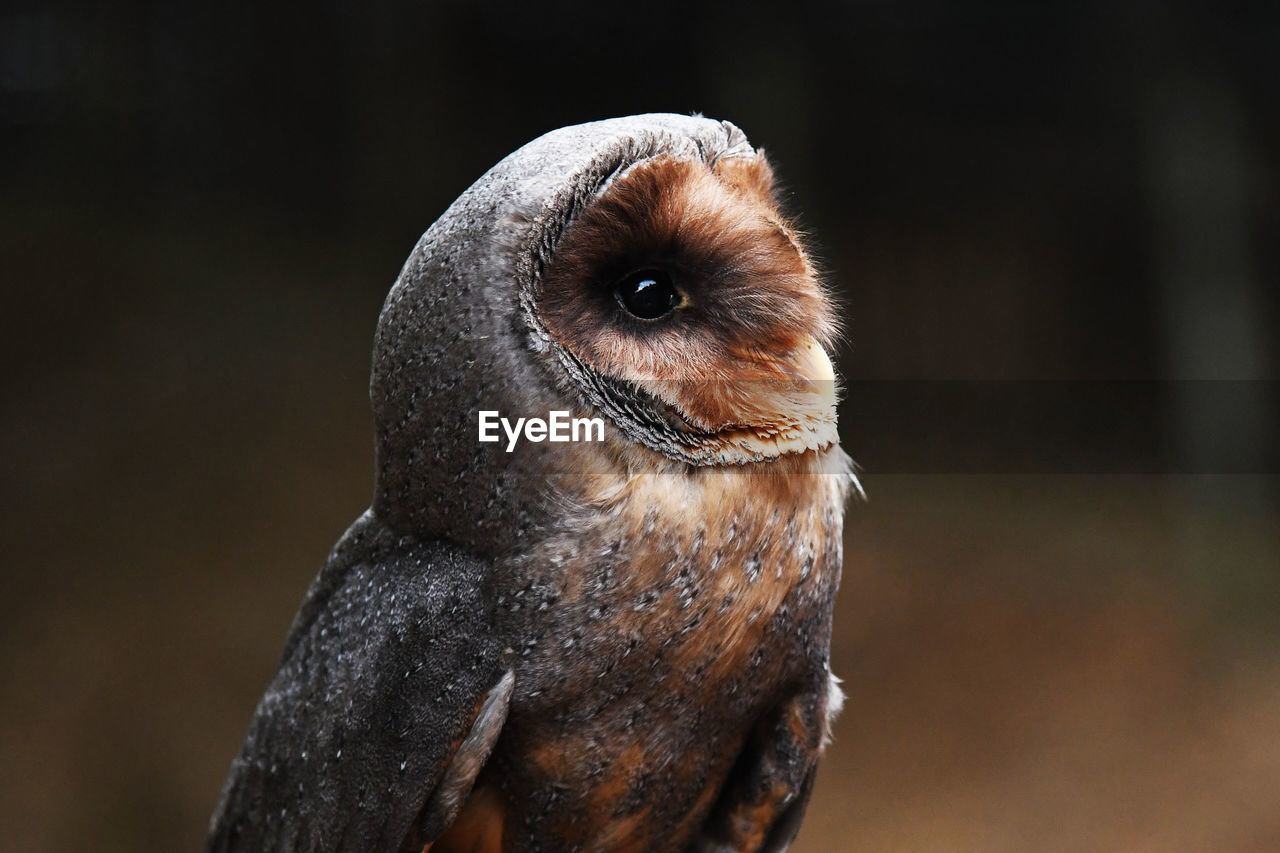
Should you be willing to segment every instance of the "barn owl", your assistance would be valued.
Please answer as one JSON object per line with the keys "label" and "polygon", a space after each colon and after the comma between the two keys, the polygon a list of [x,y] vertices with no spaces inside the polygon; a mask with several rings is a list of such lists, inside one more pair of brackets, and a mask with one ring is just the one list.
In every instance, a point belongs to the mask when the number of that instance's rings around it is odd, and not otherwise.
{"label": "barn owl", "polygon": [[[210,822],[209,851],[780,851],[795,835],[841,695],[828,666],[832,610],[840,575],[844,504],[856,482],[836,436],[836,382],[829,355],[837,333],[832,304],[796,231],[779,210],[770,165],[736,126],[707,118],[659,114],[600,121],[552,131],[512,153],[471,186],[421,237],[386,299],[375,335],[371,395],[377,431],[373,504],[340,539],[305,597]],[[511,442],[483,441],[483,413],[543,427]],[[584,440],[548,440],[545,424],[558,417],[603,424]]]}

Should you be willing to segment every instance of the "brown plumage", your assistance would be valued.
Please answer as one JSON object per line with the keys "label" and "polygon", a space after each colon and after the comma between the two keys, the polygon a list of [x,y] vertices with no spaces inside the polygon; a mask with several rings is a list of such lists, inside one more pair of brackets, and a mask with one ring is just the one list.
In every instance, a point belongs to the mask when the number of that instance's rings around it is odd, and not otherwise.
{"label": "brown plumage", "polygon": [[[830,347],[836,329],[830,305],[794,230],[783,219],[773,195],[771,170],[763,155],[753,158],[722,159],[713,164],[662,157],[639,163],[615,178],[567,230],[545,274],[539,309],[546,326],[561,343],[594,367],[617,375],[699,381],[739,377],[749,359],[784,355],[794,350],[805,334]],[[617,327],[610,285],[629,271],[656,263],[672,267],[688,287],[684,309],[660,330]]]}
{"label": "brown plumage", "polygon": [[[802,457],[775,462],[782,470],[767,473],[748,467],[675,474],[651,469],[624,479],[600,473],[583,477],[583,488],[569,492],[578,506],[563,532],[508,569],[528,590],[555,589],[555,607],[573,618],[550,620],[529,613],[531,647],[522,665],[541,674],[539,694],[510,716],[496,758],[482,778],[505,791],[514,815],[538,815],[553,791],[561,820],[538,837],[561,840],[566,849],[662,850],[705,823],[725,781],[751,779],[755,769],[730,772],[743,754],[765,757],[776,749],[809,770],[828,727],[823,611],[839,579],[839,546],[829,538],[843,500],[844,482]],[[743,809],[740,820],[726,797],[719,833],[765,832],[798,791],[804,776],[780,774],[776,781],[787,798],[767,794]],[[508,616],[519,620],[523,607]]]}
{"label": "brown plumage", "polygon": [[[753,451],[762,439],[792,439],[810,447],[834,442],[833,377],[814,377],[807,357],[812,350],[829,348],[837,329],[830,302],[794,231],[778,211],[769,164],[761,153],[751,158],[723,158],[710,163],[661,157],[641,162],[615,178],[566,232],[545,274],[538,311],[551,336],[592,370],[635,384],[674,409],[689,431],[712,435],[706,453],[731,453],[740,447]],[[682,287],[683,304],[661,324],[620,320],[611,285],[631,271],[657,265],[670,270]],[[826,398],[807,393],[808,381],[825,383]],[[808,433],[816,433],[818,442],[805,441]]]}

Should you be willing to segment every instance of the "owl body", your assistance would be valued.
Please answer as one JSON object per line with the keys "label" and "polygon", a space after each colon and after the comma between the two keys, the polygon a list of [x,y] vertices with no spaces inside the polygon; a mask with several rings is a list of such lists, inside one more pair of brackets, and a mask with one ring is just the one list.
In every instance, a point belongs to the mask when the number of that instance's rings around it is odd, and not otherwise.
{"label": "owl body", "polygon": [[[371,392],[378,431],[374,504],[338,544],[296,617],[275,678],[259,705],[212,822],[209,850],[574,851],[784,850],[796,830],[839,696],[828,667],[831,610],[840,575],[843,506],[854,481],[835,437],[834,379],[826,353],[834,333],[830,306],[796,235],[778,211],[768,165],[732,124],[659,114],[594,123],[549,133],[507,158],[468,190],[422,238],[390,293],[378,325]],[[522,442],[510,450],[475,440],[479,410],[522,416],[554,410],[606,418],[605,441],[572,445]]]}
{"label": "owl body", "polygon": [[[498,787],[509,804],[506,815],[512,850],[683,850],[697,839],[745,746],[782,713],[796,757],[816,754],[827,727],[829,606],[840,576],[840,544],[831,537],[845,498],[839,478],[820,472],[787,475],[736,470],[688,474],[648,473],[619,484],[606,499],[588,505],[528,553],[500,566],[511,578],[496,608],[503,635],[520,638],[517,686],[503,737],[478,785]],[[806,759],[792,769],[787,792],[798,795],[810,766]]]}

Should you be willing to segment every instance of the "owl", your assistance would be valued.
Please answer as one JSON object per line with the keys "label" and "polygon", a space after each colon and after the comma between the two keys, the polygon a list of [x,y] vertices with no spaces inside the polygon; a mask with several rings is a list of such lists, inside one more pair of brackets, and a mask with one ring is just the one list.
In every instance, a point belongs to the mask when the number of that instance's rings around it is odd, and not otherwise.
{"label": "owl", "polygon": [[[659,114],[594,122],[550,132],[509,155],[469,188],[420,239],[387,297],[376,332],[370,393],[377,426],[373,504],[340,539],[305,597],[211,818],[209,851],[506,851],[781,851],[797,830],[841,695],[828,666],[832,608],[840,577],[843,506],[855,481],[836,435],[836,382],[829,356],[837,332],[832,305],[795,229],[780,212],[770,166],[736,126],[707,118]],[[482,412],[525,426],[517,441],[482,441]],[[558,417],[604,424],[573,441],[546,434]]]}

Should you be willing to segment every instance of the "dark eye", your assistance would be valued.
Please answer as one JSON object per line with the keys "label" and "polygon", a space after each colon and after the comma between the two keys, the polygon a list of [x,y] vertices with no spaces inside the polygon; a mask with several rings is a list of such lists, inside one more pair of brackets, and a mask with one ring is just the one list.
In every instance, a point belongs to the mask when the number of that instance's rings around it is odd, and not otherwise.
{"label": "dark eye", "polygon": [[620,281],[615,287],[615,295],[619,303],[627,312],[640,319],[649,320],[659,319],[670,313],[681,301],[680,295],[673,283],[669,274],[661,270],[653,269],[646,269],[631,273]]}

